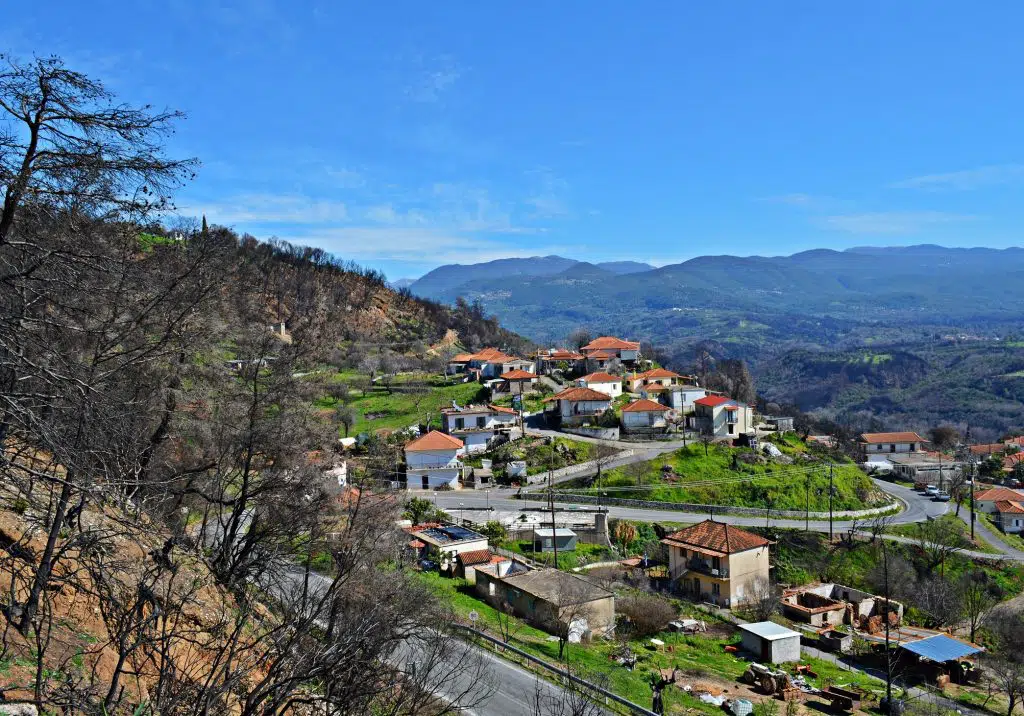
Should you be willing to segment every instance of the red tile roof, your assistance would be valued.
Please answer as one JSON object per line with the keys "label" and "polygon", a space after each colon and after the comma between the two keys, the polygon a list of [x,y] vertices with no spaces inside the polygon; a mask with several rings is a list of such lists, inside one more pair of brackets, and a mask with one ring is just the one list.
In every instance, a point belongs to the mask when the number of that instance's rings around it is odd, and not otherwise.
{"label": "red tile roof", "polygon": [[507,354],[493,347],[489,347],[483,349],[472,355],[471,359],[489,363],[509,362],[512,361],[523,360]]}
{"label": "red tile roof", "polygon": [[1009,501],[999,500],[995,505],[997,510],[1001,513],[1024,514],[1024,506],[1018,501]]}
{"label": "red tile roof", "polygon": [[425,543],[417,539],[412,539],[408,544],[409,547],[413,549],[423,549],[426,545]]}
{"label": "red tile roof", "polygon": [[405,447],[406,452],[417,451],[448,450],[462,448],[464,445],[463,441],[439,431],[434,430],[421,437],[407,444]]}
{"label": "red tile roof", "polygon": [[1024,447],[1024,436],[1018,436],[1016,437],[1009,438],[1001,442],[1007,445],[1016,445]]}
{"label": "red tile roof", "polygon": [[589,353],[589,357],[593,359],[608,359],[617,358],[618,354],[615,350],[607,349],[600,350],[594,350]]}
{"label": "red tile roof", "polygon": [[719,395],[710,395],[694,401],[694,404],[709,407],[715,407],[730,402],[730,399]]}
{"label": "red tile roof", "polygon": [[870,444],[885,443],[899,443],[922,442],[928,442],[915,432],[886,432],[884,433],[865,433],[861,435],[861,442]]}
{"label": "red tile roof", "polygon": [[548,360],[564,360],[568,361],[573,360],[580,360],[585,357],[580,353],[563,349],[557,349],[552,351],[546,356]]}
{"label": "red tile roof", "polygon": [[705,521],[666,536],[661,542],[682,546],[689,546],[711,551],[726,555],[753,549],[771,544],[769,540],[753,533],[712,520]]}
{"label": "red tile roof", "polygon": [[611,397],[606,394],[589,388],[581,387],[572,387],[544,400],[544,402],[552,402],[560,400],[577,401],[590,401],[611,402]]}
{"label": "red tile roof", "polygon": [[996,443],[994,444],[990,444],[974,445],[970,446],[970,453],[977,455],[988,455],[1001,453],[1005,450],[1007,446],[1001,443]]}
{"label": "red tile roof", "polygon": [[585,351],[605,349],[624,350],[639,350],[639,342],[626,341],[612,336],[602,336],[593,340],[581,349]]}
{"label": "red tile roof", "polygon": [[636,377],[647,379],[676,378],[681,378],[682,376],[670,370],[662,368],[655,368],[639,374]]}
{"label": "red tile roof", "polygon": [[495,412],[515,415],[518,413],[515,409],[510,407],[500,406],[492,404],[488,404],[488,406],[491,410]]}
{"label": "red tile roof", "polygon": [[1012,470],[1018,463],[1024,462],[1024,452],[1017,452],[1019,453],[1014,453],[1003,458],[1003,465],[1004,469]]}
{"label": "red tile roof", "polygon": [[606,372],[602,372],[598,371],[584,376],[581,380],[587,383],[616,383],[621,382],[621,378],[610,374]]}
{"label": "red tile roof", "polygon": [[659,403],[646,399],[639,399],[621,408],[623,412],[665,412],[671,409]]}
{"label": "red tile roof", "polygon": [[451,363],[467,363],[473,359],[473,354],[467,353],[460,353],[453,356],[449,361]]}
{"label": "red tile roof", "polygon": [[980,492],[976,492],[974,497],[975,501],[1015,501],[1024,499],[1024,493],[1004,487],[995,487]]}
{"label": "red tile roof", "polygon": [[516,369],[502,374],[500,377],[506,380],[532,380],[537,378],[536,375],[527,371]]}
{"label": "red tile roof", "polygon": [[476,550],[461,552],[457,555],[457,559],[464,567],[473,565],[490,563],[491,557],[491,552],[487,549]]}

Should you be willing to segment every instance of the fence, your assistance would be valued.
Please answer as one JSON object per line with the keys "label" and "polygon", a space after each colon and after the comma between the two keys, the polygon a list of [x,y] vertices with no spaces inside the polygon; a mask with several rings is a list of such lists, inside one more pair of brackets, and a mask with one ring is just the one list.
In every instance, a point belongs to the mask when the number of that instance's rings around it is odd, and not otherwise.
{"label": "fence", "polygon": [[473,628],[454,624],[455,628],[492,644],[496,647],[506,650],[560,677],[563,681],[578,685],[590,691],[594,695],[603,697],[605,704],[611,701],[628,709],[630,713],[640,716],[658,716],[655,712],[632,702],[600,686],[573,674],[562,668],[549,663],[529,653]]}

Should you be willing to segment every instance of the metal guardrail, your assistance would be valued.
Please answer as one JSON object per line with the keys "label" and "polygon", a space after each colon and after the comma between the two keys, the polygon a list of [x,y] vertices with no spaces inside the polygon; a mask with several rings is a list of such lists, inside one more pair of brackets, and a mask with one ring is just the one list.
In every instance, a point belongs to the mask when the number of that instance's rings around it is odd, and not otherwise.
{"label": "metal guardrail", "polygon": [[518,655],[539,666],[563,678],[571,681],[603,697],[629,709],[631,713],[641,716],[658,716],[658,714],[583,678],[576,676],[561,668],[551,664],[527,652],[471,627],[460,625],[454,625],[456,629],[464,631]]}

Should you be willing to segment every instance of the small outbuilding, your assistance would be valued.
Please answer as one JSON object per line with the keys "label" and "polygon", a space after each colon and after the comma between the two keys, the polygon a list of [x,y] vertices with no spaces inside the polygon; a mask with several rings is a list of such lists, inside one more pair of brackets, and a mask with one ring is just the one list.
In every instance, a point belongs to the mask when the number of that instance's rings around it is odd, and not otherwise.
{"label": "small outbuilding", "polygon": [[553,552],[556,545],[559,551],[572,551],[576,549],[577,539],[577,535],[573,530],[566,528],[536,528],[534,531],[534,552]]}
{"label": "small outbuilding", "polygon": [[761,662],[774,664],[799,661],[801,657],[800,640],[800,633],[770,621],[759,622],[739,625],[743,648]]}

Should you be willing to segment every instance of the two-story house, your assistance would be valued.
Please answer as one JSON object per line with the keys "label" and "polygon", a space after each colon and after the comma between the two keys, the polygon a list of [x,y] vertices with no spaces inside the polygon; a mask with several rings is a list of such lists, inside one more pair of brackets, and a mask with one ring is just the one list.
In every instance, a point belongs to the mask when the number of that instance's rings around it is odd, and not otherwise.
{"label": "two-story house", "polygon": [[432,489],[444,486],[455,488],[462,476],[463,464],[460,458],[466,453],[463,441],[453,436],[437,431],[432,431],[405,445],[407,488],[412,489]]}
{"label": "two-story house", "polygon": [[915,432],[889,432],[885,433],[865,433],[860,436],[859,444],[863,461],[880,460],[887,460],[886,456],[890,454],[907,453],[913,453],[923,451],[926,440]]}
{"label": "two-story house", "polygon": [[495,384],[494,390],[498,392],[514,395],[523,395],[527,393],[533,392],[536,388],[538,376],[530,372],[517,369],[499,375],[500,383]]}
{"label": "two-story house", "polygon": [[486,451],[497,434],[503,434],[516,438],[520,433],[517,423],[518,413],[512,408],[488,404],[484,405],[453,406],[441,410],[443,429],[445,433],[456,437],[463,442],[466,455]]}
{"label": "two-story house", "polygon": [[612,375],[608,373],[599,371],[584,376],[576,380],[576,385],[582,387],[589,388],[604,393],[613,398],[622,394],[623,383],[621,377]]}
{"label": "two-story house", "polygon": [[641,386],[637,392],[642,397],[658,401],[681,414],[688,414],[694,411],[696,401],[708,396],[708,391],[695,385],[683,384],[675,384],[666,386],[657,383]]}
{"label": "two-story house", "polygon": [[628,389],[633,392],[637,392],[645,386],[659,385],[660,386],[668,386],[681,384],[688,380],[692,382],[693,376],[683,376],[670,370],[662,368],[655,368],[643,372],[630,374],[626,378]]}
{"label": "two-story house", "polygon": [[536,356],[537,371],[547,376],[557,369],[570,373],[580,370],[585,362],[585,356],[581,353],[562,348],[540,350]]}
{"label": "two-story house", "polygon": [[598,368],[603,368],[613,360],[617,360],[625,366],[632,366],[640,359],[640,346],[639,342],[626,341],[612,336],[600,336],[581,348],[581,352],[588,359],[597,364]]}
{"label": "two-story house", "polygon": [[546,415],[565,426],[577,426],[594,422],[606,411],[610,408],[612,399],[609,395],[590,388],[580,387],[572,387],[564,390],[559,393],[544,400]]}
{"label": "two-story house", "polygon": [[679,591],[699,599],[730,608],[744,604],[754,597],[754,581],[761,579],[768,580],[770,573],[769,550],[770,541],[756,534],[712,520],[707,520],[669,535],[660,541],[668,547],[670,576]]}
{"label": "two-story house", "polygon": [[709,395],[694,401],[693,427],[704,435],[710,435],[716,438],[734,438],[753,429],[753,411],[750,406],[742,402],[719,395]]}
{"label": "two-story house", "polygon": [[483,349],[472,355],[468,365],[472,369],[476,369],[483,378],[497,378],[504,373],[520,370],[534,374],[536,367],[534,361],[509,355],[496,348],[489,347]]}

